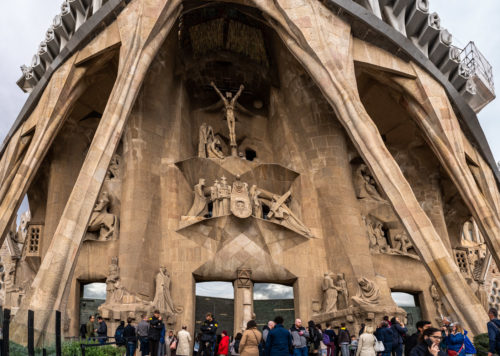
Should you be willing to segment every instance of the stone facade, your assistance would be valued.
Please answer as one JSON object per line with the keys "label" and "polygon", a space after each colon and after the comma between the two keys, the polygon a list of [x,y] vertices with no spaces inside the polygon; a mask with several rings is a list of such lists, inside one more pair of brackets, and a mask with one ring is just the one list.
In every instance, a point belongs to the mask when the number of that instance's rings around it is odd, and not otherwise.
{"label": "stone facade", "polygon": [[[23,343],[23,325],[27,310],[65,310],[66,335],[78,335],[82,285],[105,281],[108,295],[99,309],[112,330],[123,319],[160,309],[169,328],[178,329],[185,324],[192,333],[196,325],[195,282],[226,281],[234,282],[234,332],[254,317],[253,282],[276,283],[293,286],[295,316],[306,320],[344,322],[354,331],[363,323],[374,324],[385,315],[404,317],[406,313],[390,297],[394,290],[417,295],[424,319],[437,320],[446,315],[461,322],[473,333],[483,332],[486,318],[484,307],[486,268],[491,258],[500,263],[500,201],[494,173],[461,125],[442,85],[413,61],[388,52],[369,38],[359,38],[353,19],[312,0],[249,1],[245,6],[238,3],[211,3],[207,8],[185,3],[182,13],[179,0],[134,0],[105,29],[58,68],[31,115],[11,136],[0,160],[0,228],[4,234],[24,191],[28,192],[32,230],[15,268],[14,289],[26,280],[13,326],[13,338]],[[35,327],[40,332],[53,322],[49,315],[37,319]]]}

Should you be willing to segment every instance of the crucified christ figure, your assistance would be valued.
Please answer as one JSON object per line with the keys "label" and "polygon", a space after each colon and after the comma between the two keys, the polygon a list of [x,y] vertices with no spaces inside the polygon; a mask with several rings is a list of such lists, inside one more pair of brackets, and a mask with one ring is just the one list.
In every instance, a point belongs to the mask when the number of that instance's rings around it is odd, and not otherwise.
{"label": "crucified christ figure", "polygon": [[234,111],[236,104],[237,100],[243,92],[244,87],[243,83],[240,87],[239,90],[233,98],[232,93],[228,91],[225,97],[216,86],[212,80],[211,85],[215,90],[222,100],[225,106],[225,113],[229,130],[231,151],[231,156],[237,156],[237,147],[235,129],[235,116]]}

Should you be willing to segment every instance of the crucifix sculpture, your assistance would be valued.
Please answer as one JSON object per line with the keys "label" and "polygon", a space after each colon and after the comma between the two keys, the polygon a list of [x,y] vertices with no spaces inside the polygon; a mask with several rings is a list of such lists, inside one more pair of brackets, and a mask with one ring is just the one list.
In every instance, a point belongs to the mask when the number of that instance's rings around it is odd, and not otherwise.
{"label": "crucifix sculpture", "polygon": [[233,98],[231,92],[227,91],[225,96],[222,94],[213,81],[212,80],[211,85],[215,90],[222,100],[224,104],[225,108],[225,113],[229,130],[231,151],[232,156],[238,156],[237,147],[235,129],[235,116],[234,111],[236,104],[237,100],[240,96],[245,86],[242,84],[239,89],[235,96]]}

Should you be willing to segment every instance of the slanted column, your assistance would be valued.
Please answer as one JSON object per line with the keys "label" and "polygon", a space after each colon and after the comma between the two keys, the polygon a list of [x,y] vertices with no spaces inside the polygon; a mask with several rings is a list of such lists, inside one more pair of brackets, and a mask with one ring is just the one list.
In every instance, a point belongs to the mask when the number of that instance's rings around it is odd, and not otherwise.
{"label": "slanted column", "polygon": [[251,279],[252,272],[251,269],[237,269],[237,278],[234,284],[234,334],[246,329],[247,322],[252,319],[254,314],[253,309],[253,283]]}

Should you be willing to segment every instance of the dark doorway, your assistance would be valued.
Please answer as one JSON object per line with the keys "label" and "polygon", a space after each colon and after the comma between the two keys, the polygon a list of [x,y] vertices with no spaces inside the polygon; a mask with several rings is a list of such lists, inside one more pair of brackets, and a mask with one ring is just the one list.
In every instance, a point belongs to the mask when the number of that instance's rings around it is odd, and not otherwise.
{"label": "dark doorway", "polygon": [[206,317],[206,313],[211,312],[215,317],[219,325],[217,329],[217,335],[221,334],[223,330],[227,330],[231,336],[233,332],[234,322],[234,293],[233,284],[230,282],[200,282],[196,284],[196,297],[195,320],[195,334],[200,333],[200,327]]}
{"label": "dark doorway", "polygon": [[89,283],[81,284],[80,305],[80,324],[86,323],[91,315],[98,315],[98,307],[104,303],[106,299],[106,284],[103,282],[93,282]]}
{"label": "dark doorway", "polygon": [[278,315],[284,317],[284,327],[289,328],[294,322],[295,316],[293,287],[281,284],[267,283],[254,283],[254,312],[256,316],[256,321],[261,331],[263,326],[267,325],[268,321],[273,320]]}
{"label": "dark doorway", "polygon": [[421,307],[420,309],[419,302],[418,293],[398,292],[392,291],[391,295],[396,304],[407,312],[407,321],[406,326],[408,329],[408,333],[411,334],[415,333],[417,330],[415,325],[417,321],[422,320]]}

